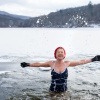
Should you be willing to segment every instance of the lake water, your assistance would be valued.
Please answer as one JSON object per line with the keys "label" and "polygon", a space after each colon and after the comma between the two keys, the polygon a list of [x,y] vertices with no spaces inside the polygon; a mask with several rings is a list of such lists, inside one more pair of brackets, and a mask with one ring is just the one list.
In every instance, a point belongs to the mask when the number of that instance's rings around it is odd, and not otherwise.
{"label": "lake water", "polygon": [[[40,58],[45,57],[53,58],[53,54],[56,47],[61,46],[62,46],[66,49],[67,55],[68,56],[70,56],[76,54],[100,54],[100,44],[99,46],[100,40],[100,28],[76,28],[72,29],[60,28],[1,28],[0,31],[0,58],[1,62],[6,60],[9,61],[9,59],[3,59],[8,57],[5,56],[9,56],[8,58],[11,57],[12,56],[17,56],[21,57],[28,56],[34,57],[36,60],[36,56],[38,61],[40,55]],[[11,58],[14,59],[14,58],[15,57]]]}
{"label": "lake water", "polygon": [[72,60],[88,58],[91,58],[98,54],[100,54],[100,28],[1,28],[0,31],[0,98],[3,100],[7,99],[8,100],[100,100],[100,62],[96,62],[88,64],[78,66],[74,68],[68,68],[69,73],[68,84],[68,92],[60,94],[54,94],[52,95],[48,93],[50,82],[50,71],[42,71],[38,68],[28,68],[22,69],[20,66],[20,62],[25,61],[30,62],[51,60],[54,59],[53,53],[54,53],[55,48],[59,46],[63,46],[66,49],[67,55],[66,59]]}

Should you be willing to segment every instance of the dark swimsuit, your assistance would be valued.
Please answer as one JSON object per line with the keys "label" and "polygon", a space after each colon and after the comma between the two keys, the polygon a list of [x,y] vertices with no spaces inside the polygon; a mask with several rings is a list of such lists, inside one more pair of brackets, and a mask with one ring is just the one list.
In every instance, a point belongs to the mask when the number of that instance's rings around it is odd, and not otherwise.
{"label": "dark swimsuit", "polygon": [[50,91],[55,92],[63,92],[67,90],[67,82],[68,72],[67,68],[63,71],[65,72],[59,73],[55,72],[53,68],[52,70],[51,73],[51,80],[52,78],[51,82]]}

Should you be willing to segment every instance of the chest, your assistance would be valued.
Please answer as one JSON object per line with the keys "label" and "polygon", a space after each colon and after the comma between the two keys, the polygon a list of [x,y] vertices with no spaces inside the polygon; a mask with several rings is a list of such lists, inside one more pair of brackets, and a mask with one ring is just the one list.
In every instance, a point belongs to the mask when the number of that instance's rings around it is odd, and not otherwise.
{"label": "chest", "polygon": [[59,73],[63,73],[65,70],[69,65],[69,63],[62,62],[62,63],[53,62],[52,64],[52,68],[55,72]]}
{"label": "chest", "polygon": [[61,73],[65,71],[66,67],[56,67],[58,66],[54,67],[54,71],[58,73]]}

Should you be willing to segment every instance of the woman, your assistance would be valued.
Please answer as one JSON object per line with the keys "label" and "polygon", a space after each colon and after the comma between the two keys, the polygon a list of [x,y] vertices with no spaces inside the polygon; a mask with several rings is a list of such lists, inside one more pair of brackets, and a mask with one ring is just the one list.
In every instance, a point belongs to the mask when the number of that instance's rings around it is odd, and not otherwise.
{"label": "woman", "polygon": [[50,61],[42,63],[33,63],[29,64],[31,63],[27,63],[25,62],[21,63],[21,65],[23,68],[26,67],[42,67],[40,66],[45,67],[51,67],[52,71],[51,69],[51,82],[50,91],[55,92],[63,92],[67,90],[67,82],[68,72],[67,68],[69,67],[73,67],[79,65],[85,64],[95,61],[100,61],[100,55],[98,55],[91,59],[87,59],[76,61],[64,61],[65,55],[66,57],[66,52],[64,48],[63,47],[59,47],[55,49],[54,55],[56,60],[54,61]]}

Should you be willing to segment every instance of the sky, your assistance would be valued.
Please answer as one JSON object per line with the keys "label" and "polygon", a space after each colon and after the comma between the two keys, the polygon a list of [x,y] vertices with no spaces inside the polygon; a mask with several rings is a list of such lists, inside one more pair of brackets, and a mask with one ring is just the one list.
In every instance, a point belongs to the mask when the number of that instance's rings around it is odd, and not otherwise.
{"label": "sky", "polygon": [[[88,4],[90,0],[0,0],[0,11],[5,11],[12,14],[22,15],[27,16],[34,17],[42,15],[46,15],[50,13],[51,12],[55,12],[61,9],[65,9],[68,8],[81,6],[88,5]],[[91,0],[92,4],[99,4],[100,2],[100,0]]]}

